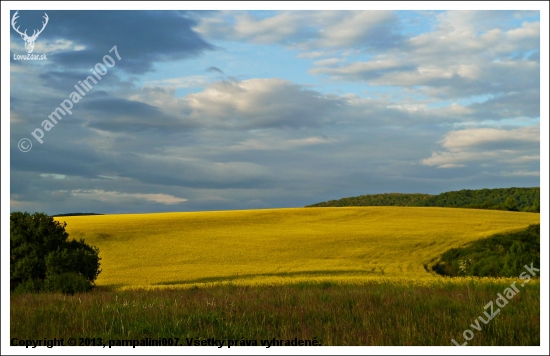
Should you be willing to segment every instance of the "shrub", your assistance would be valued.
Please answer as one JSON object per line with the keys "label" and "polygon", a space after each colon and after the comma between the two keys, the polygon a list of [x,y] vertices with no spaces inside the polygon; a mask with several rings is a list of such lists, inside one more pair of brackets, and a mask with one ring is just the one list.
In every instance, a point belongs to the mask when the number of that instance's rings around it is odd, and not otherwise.
{"label": "shrub", "polygon": [[43,281],[39,279],[27,279],[20,283],[16,286],[14,292],[17,293],[34,293],[38,292],[42,289],[43,285]]}
{"label": "shrub", "polygon": [[83,292],[86,292],[92,289],[92,286],[88,279],[86,279],[83,275],[73,272],[69,272],[65,273],[48,275],[45,281],[44,286],[44,290],[52,292],[61,292],[67,294],[71,294]]}
{"label": "shrub", "polygon": [[478,240],[468,246],[460,248],[453,248],[443,253],[439,261],[433,265],[432,270],[438,274],[454,276],[505,277],[516,277],[524,270],[524,266],[533,263],[535,268],[540,268],[540,224],[532,225],[522,231],[498,234],[485,239]]}
{"label": "shrub", "polygon": [[28,213],[14,212],[10,214],[10,290],[18,292],[37,292],[42,290],[72,293],[90,290],[100,271],[99,248],[87,245],[83,239],[67,241],[69,234],[65,231],[66,223],[60,223],[44,213],[36,213],[32,215]]}

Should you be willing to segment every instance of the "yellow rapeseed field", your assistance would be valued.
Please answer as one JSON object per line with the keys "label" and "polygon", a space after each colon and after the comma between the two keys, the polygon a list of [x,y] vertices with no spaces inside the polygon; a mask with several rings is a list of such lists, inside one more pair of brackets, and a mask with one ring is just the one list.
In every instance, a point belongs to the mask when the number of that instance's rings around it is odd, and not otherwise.
{"label": "yellow rapeseed field", "polygon": [[301,281],[331,281],[339,283],[369,283],[373,281],[407,281],[421,284],[443,278],[427,273],[424,266],[447,250],[496,233],[518,230],[540,222],[540,214],[485,210],[414,207],[341,207],[337,208],[297,208],[207,212],[161,213],[60,217],[55,220],[67,222],[67,231],[72,239],[84,238],[87,243],[99,247],[102,271],[96,283],[126,288],[145,287],[149,288],[186,287],[198,284],[228,283],[253,285],[262,284],[276,284]]}

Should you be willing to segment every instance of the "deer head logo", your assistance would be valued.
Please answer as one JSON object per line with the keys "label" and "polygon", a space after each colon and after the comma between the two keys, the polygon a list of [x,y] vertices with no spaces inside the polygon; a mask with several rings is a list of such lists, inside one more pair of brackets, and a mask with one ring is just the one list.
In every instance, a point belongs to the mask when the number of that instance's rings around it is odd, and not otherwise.
{"label": "deer head logo", "polygon": [[25,42],[25,48],[29,54],[33,52],[34,48],[35,42],[40,33],[44,30],[47,24],[49,19],[46,13],[43,17],[45,20],[45,22],[42,22],[43,26],[41,30],[34,30],[32,36],[28,36],[26,33],[27,29],[23,33],[19,31],[19,25],[16,29],[16,19],[19,18],[17,10],[13,15],[11,23],[13,28],[17,33],[21,35],[22,38]]}

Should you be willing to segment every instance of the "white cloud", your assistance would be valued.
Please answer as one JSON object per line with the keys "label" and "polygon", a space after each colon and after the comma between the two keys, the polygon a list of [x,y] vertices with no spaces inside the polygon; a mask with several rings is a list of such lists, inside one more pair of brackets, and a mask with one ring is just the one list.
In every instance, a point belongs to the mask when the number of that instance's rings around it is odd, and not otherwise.
{"label": "white cloud", "polygon": [[533,41],[538,41],[540,37],[540,22],[536,21],[537,22],[523,22],[521,28],[513,29],[506,32],[507,37],[512,41],[517,42],[522,42],[527,41],[531,42],[530,45],[533,45]]}
{"label": "white cloud", "polygon": [[[49,41],[38,38],[35,43],[33,54],[51,54],[56,52],[67,51],[81,51],[86,49],[86,46],[74,43],[75,42],[63,39],[58,39],[51,41]],[[15,53],[25,53],[24,41],[23,40],[19,41],[10,41],[10,50]]]}
{"label": "white cloud", "polygon": [[[382,41],[391,36],[390,30],[391,24],[395,22],[396,18],[394,14],[390,11],[356,11],[344,13],[338,20],[333,14],[329,15],[324,13],[320,22],[325,25],[315,46],[322,47],[352,47],[362,43],[379,42],[375,38],[380,35]],[[382,25],[383,31],[376,30]]]}
{"label": "white cloud", "polygon": [[[401,42],[399,46],[368,51],[367,61],[360,55],[339,63],[319,61],[315,62],[309,73],[316,75],[322,74],[339,81],[363,81],[375,86],[398,86],[413,87],[425,95],[436,97],[450,97],[454,98],[491,94],[499,95],[516,90],[520,92],[530,90],[539,79],[540,66],[537,58],[526,56],[538,53],[540,45],[540,23],[536,21],[522,23],[521,27],[510,28],[509,21],[505,21],[507,14],[492,12],[458,11],[450,11],[438,15],[438,25],[431,31],[422,33]],[[480,22],[490,24],[486,26],[479,26]]]}
{"label": "white cloud", "polygon": [[[270,17],[260,18],[241,12],[222,12],[218,15],[201,19],[199,24],[193,29],[208,38],[232,40],[247,40],[255,43],[266,44],[281,43],[305,50],[320,48],[339,48],[351,46],[389,46],[396,37],[392,32],[392,26],[396,20],[396,16],[390,11],[281,11]],[[304,55],[315,56],[315,51]]]}
{"label": "white cloud", "polygon": [[508,130],[490,128],[484,128],[468,129],[450,132],[441,140],[442,145],[450,151],[460,151],[469,148],[491,144],[501,144],[510,146],[515,143],[522,142],[538,144],[540,140],[540,131],[539,127],[524,127],[516,129]]}
{"label": "white cloud", "polygon": [[512,172],[501,172],[499,173],[503,176],[522,177],[539,177],[540,175],[540,171],[516,171]]}
{"label": "white cloud", "polygon": [[40,177],[45,178],[50,178],[58,180],[61,180],[66,178],[66,175],[58,174],[40,174]]}
{"label": "white cloud", "polygon": [[476,152],[475,151],[455,152],[439,152],[441,153],[434,152],[431,157],[422,160],[422,164],[429,166],[436,166],[439,168],[450,168],[463,167],[467,164],[478,163],[486,161],[494,161],[501,157],[509,156],[515,153],[515,152],[508,150],[504,150],[500,151]]}
{"label": "white cloud", "polygon": [[230,147],[233,150],[239,151],[254,150],[289,150],[301,147],[319,145],[336,143],[338,140],[321,137],[309,137],[297,139],[286,139],[279,137],[267,137],[260,139],[249,139],[238,143]]}
{"label": "white cloud", "polygon": [[327,53],[320,51],[314,51],[312,52],[303,52],[299,54],[298,53],[298,58],[318,58],[323,56]]}
{"label": "white cloud", "polygon": [[333,66],[343,61],[343,59],[341,58],[328,58],[326,59],[321,60],[314,62],[315,67],[316,66]]}
{"label": "white cloud", "polygon": [[331,114],[344,102],[340,99],[322,95],[317,92],[305,89],[301,86],[285,80],[271,78],[273,79],[252,79],[239,82],[218,82],[211,85],[201,92],[187,95],[184,99],[191,111],[189,117],[202,125],[229,128],[243,128],[280,127],[292,127],[296,128],[321,125],[325,121],[329,119]]}
{"label": "white cloud", "polygon": [[95,189],[91,190],[77,190],[71,190],[71,196],[92,200],[97,200],[105,202],[120,203],[120,201],[136,199],[142,199],[158,203],[170,205],[177,204],[187,201],[187,199],[181,198],[166,194],[154,194],[132,193],[126,193],[114,191],[108,191]]}
{"label": "white cloud", "polygon": [[210,81],[207,76],[199,75],[193,76],[152,80],[147,81],[142,85],[145,87],[157,87],[180,88],[191,88],[204,87],[209,84]]}
{"label": "white cloud", "polygon": [[540,138],[540,130],[538,126],[507,129],[482,128],[468,129],[448,132],[440,143],[447,151],[433,152],[431,157],[422,160],[422,164],[442,168],[449,168],[462,167],[468,164],[477,163],[504,163],[512,165],[519,165],[533,163],[541,159],[538,154]]}

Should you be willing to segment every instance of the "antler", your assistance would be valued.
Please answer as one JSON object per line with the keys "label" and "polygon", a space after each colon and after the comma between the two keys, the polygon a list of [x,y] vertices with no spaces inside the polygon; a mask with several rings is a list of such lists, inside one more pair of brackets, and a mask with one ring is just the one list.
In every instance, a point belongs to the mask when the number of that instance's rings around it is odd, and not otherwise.
{"label": "antler", "polygon": [[11,23],[14,30],[19,34],[26,40],[28,39],[32,42],[34,42],[38,36],[44,29],[48,23],[49,19],[48,15],[46,13],[43,17],[45,20],[45,22],[42,22],[43,26],[42,29],[33,31],[33,35],[29,37],[26,33],[27,29],[23,33],[19,31],[19,25],[16,29],[16,21],[19,17],[18,15],[18,11],[16,11],[13,16],[12,19]]}
{"label": "antler", "polygon": [[11,23],[14,30],[23,37],[28,37],[25,29],[25,32],[23,33],[18,30],[20,26],[19,25],[16,29],[16,19],[19,18],[18,13],[18,11],[16,11],[13,16],[12,19]]}
{"label": "antler", "polygon": [[41,32],[43,31],[47,24],[49,20],[49,18],[45,12],[45,16],[42,17],[45,18],[45,22],[42,22],[43,26],[41,30],[40,30],[36,33],[37,30],[35,30],[33,31],[33,35],[29,38],[34,39],[36,39]]}

